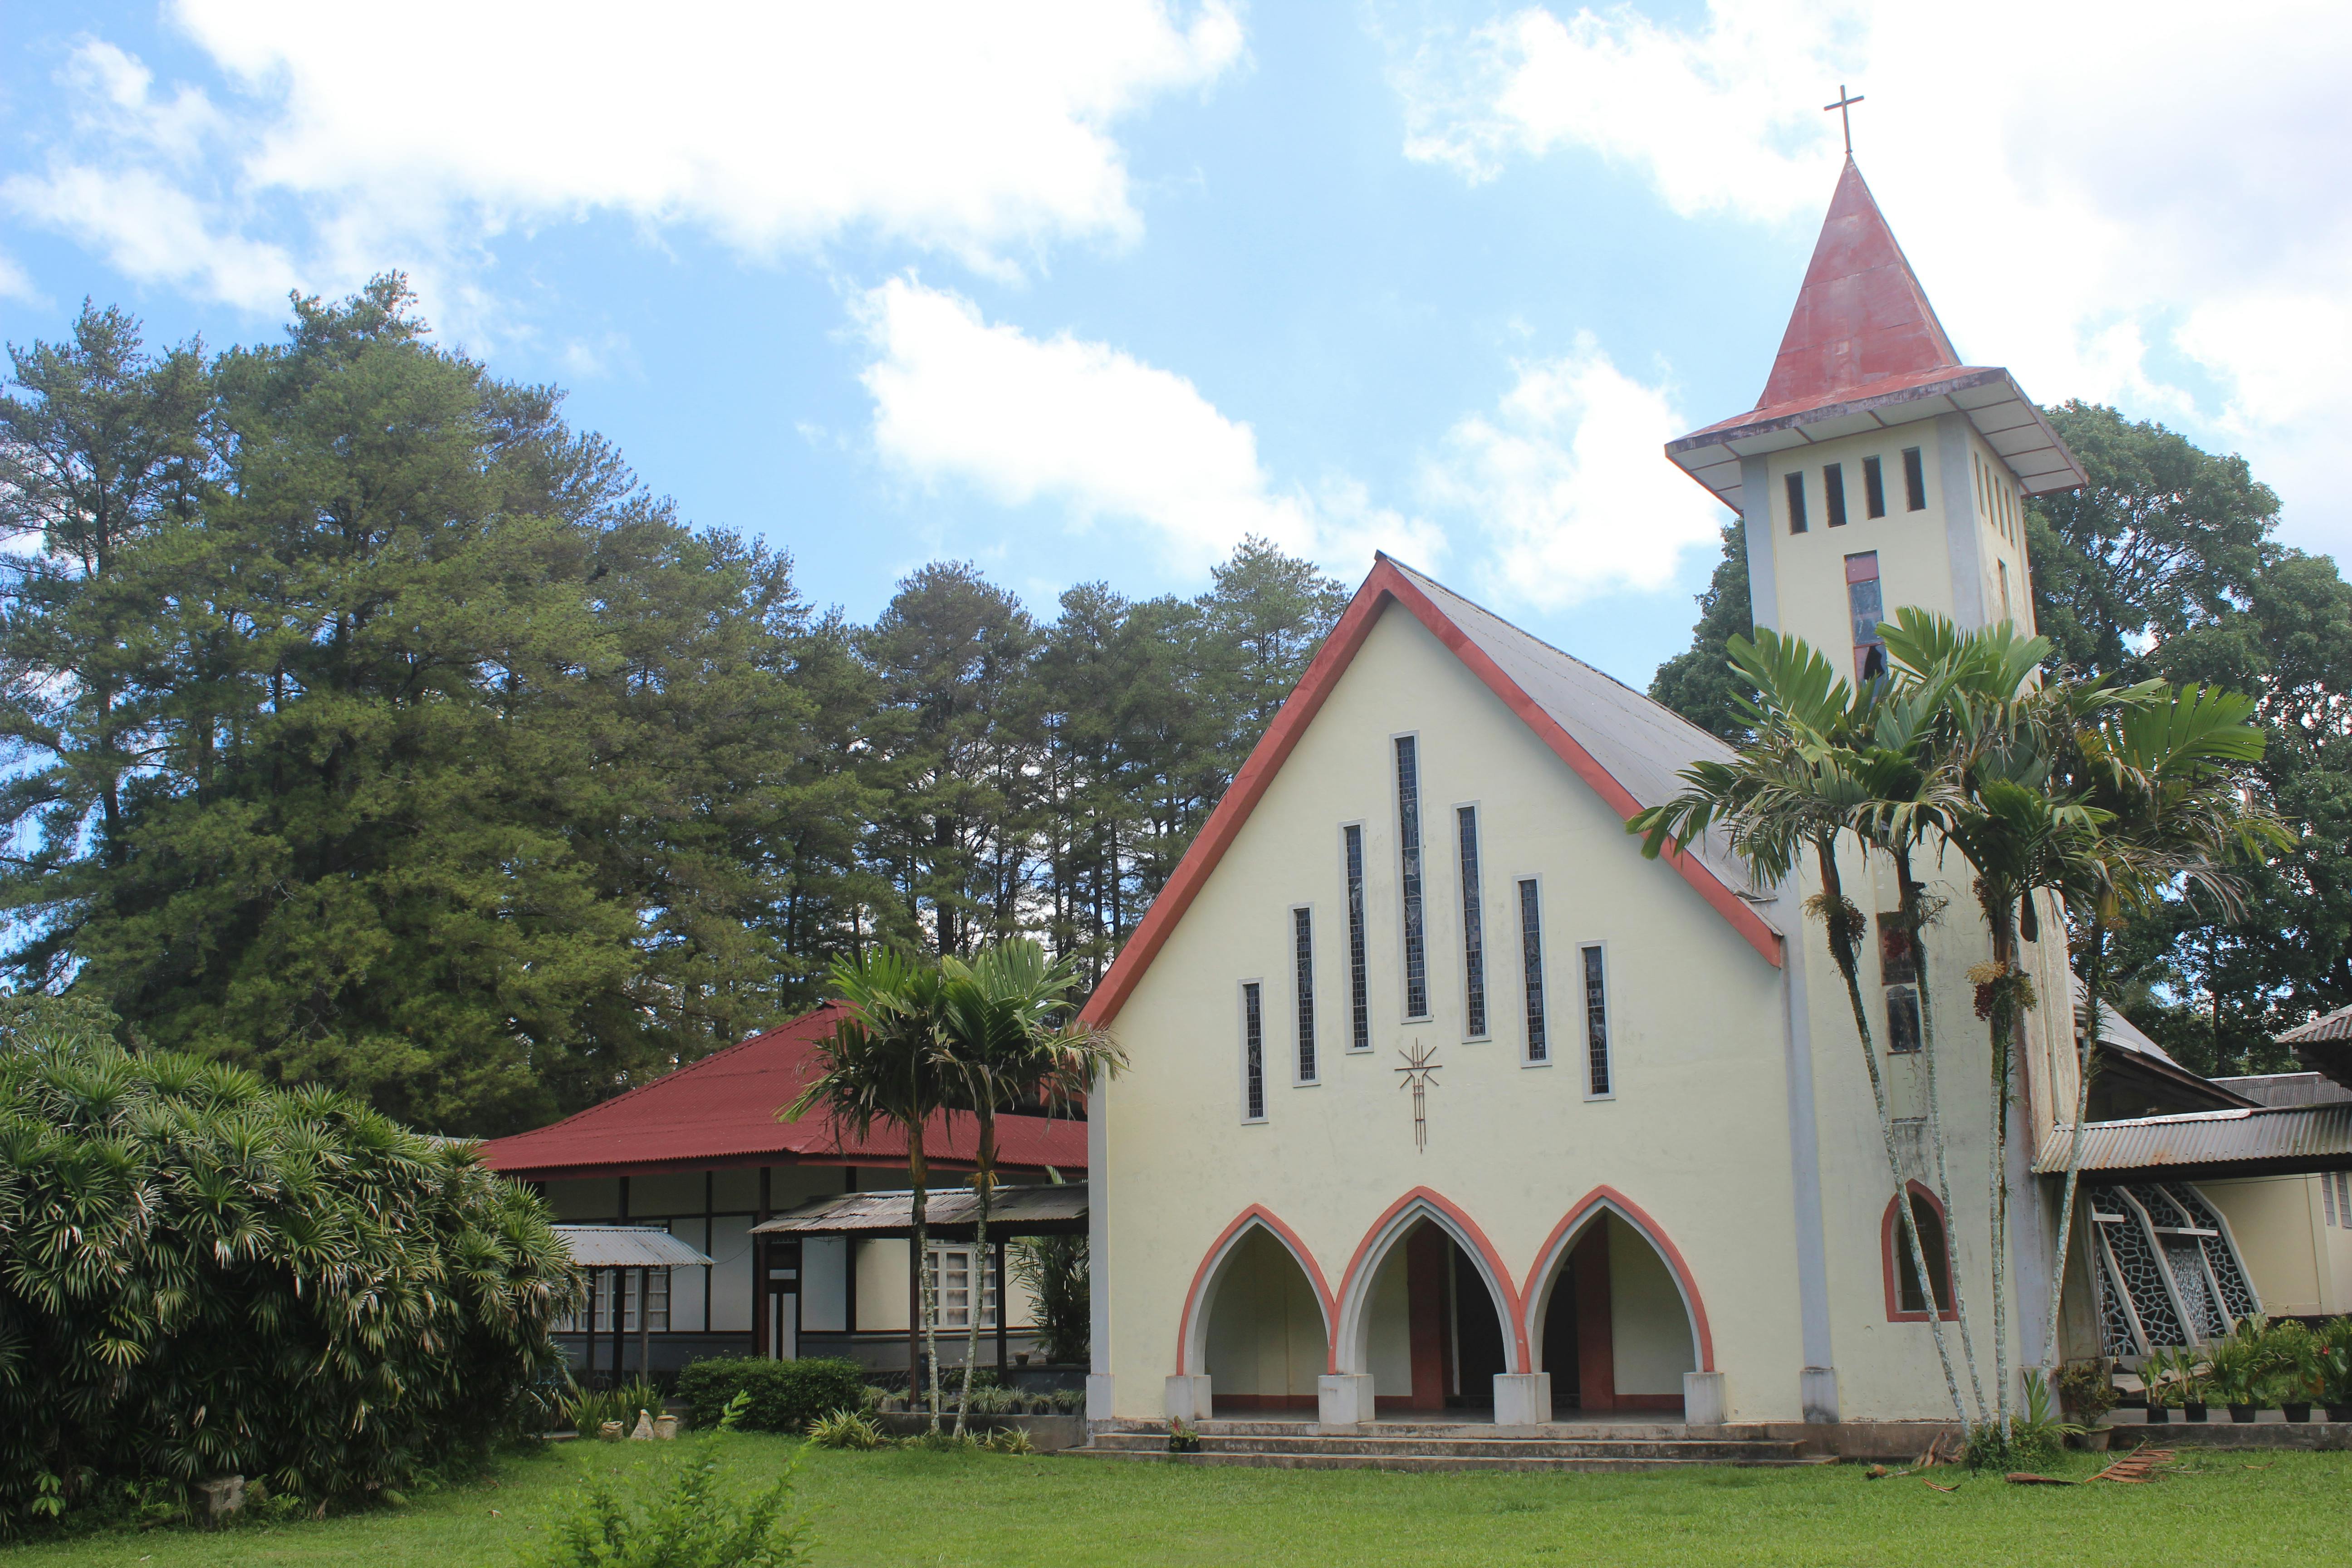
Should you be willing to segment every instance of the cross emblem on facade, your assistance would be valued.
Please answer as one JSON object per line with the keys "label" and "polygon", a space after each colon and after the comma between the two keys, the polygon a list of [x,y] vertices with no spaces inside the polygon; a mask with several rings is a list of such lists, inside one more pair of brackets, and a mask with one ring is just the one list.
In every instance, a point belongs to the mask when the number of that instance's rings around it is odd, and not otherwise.
{"label": "cross emblem on facade", "polygon": [[1840,100],[1822,107],[1824,111],[1837,110],[1841,115],[1845,153],[1851,157],[1852,150],[1850,107],[1864,100],[1864,95],[1848,96],[1846,86],[1840,84]]}
{"label": "cross emblem on facade", "polygon": [[1400,1083],[1400,1089],[1410,1089],[1412,1095],[1414,1131],[1417,1151],[1425,1152],[1426,1136],[1425,1099],[1426,1089],[1435,1084],[1434,1075],[1442,1066],[1434,1060],[1434,1047],[1424,1044],[1417,1038],[1411,1049],[1399,1051],[1406,1065],[1393,1070],[1404,1075]]}

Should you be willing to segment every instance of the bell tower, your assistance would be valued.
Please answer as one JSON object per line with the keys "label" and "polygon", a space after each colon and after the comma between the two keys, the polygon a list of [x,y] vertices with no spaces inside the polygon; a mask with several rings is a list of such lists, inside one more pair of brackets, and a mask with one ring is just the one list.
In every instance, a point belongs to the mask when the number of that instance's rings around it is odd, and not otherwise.
{"label": "bell tower", "polygon": [[1963,365],[1849,153],[1769,377],[1755,408],[1667,444],[1666,456],[1742,516],[1748,543],[1754,624],[1803,638],[1855,679],[1884,667],[1876,625],[1906,604],[1949,616],[1967,630],[2007,620],[2034,629],[2021,501],[2027,497],[2074,489],[2085,481],[2081,467],[2005,368]]}

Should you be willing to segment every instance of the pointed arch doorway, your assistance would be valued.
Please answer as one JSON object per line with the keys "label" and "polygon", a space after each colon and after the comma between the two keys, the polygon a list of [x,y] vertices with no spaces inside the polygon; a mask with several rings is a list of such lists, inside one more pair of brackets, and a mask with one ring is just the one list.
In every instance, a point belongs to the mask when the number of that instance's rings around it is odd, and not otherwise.
{"label": "pointed arch doorway", "polygon": [[1531,1296],[1531,1334],[1538,1369],[1550,1373],[1553,1419],[1566,1421],[1646,1413],[1679,1416],[1684,1411],[1684,1375],[1713,1369],[1705,1314],[1670,1243],[1662,1247],[1648,1226],[1608,1202],[1584,1205],[1547,1249]]}
{"label": "pointed arch doorway", "polygon": [[1219,1258],[1206,1291],[1207,1307],[1200,1348],[1201,1366],[1210,1376],[1215,1415],[1246,1417],[1316,1411],[1318,1379],[1328,1364],[1328,1344],[1321,1296],[1297,1256],[1267,1225],[1243,1226]]}

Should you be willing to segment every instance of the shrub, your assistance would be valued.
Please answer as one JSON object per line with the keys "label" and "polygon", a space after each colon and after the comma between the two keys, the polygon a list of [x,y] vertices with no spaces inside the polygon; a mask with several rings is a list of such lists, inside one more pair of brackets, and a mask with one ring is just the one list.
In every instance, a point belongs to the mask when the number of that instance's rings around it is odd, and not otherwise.
{"label": "shrub", "polygon": [[808,1429],[809,1439],[820,1447],[832,1449],[869,1451],[883,1447],[887,1440],[881,1431],[861,1413],[840,1408],[812,1422]]}
{"label": "shrub", "polygon": [[534,1568],[778,1568],[807,1561],[809,1540],[804,1521],[787,1512],[796,1461],[766,1489],[743,1500],[722,1491],[717,1480],[719,1432],[733,1428],[750,1400],[740,1395],[720,1412],[717,1429],[694,1441],[683,1454],[662,1464],[640,1499],[625,1499],[609,1480],[593,1487],[551,1531],[545,1546],[520,1548],[519,1556]]}
{"label": "shrub", "polygon": [[594,1437],[604,1422],[616,1420],[632,1429],[641,1409],[660,1415],[664,1407],[664,1396],[656,1385],[642,1379],[614,1389],[596,1391],[577,1390],[563,1402],[562,1415],[580,1437]]}
{"label": "shrub", "polygon": [[322,1089],[276,1090],[244,1070],[171,1053],[132,1054],[117,1046],[89,1010],[17,1005],[0,1017],[0,1533],[149,1480],[178,1486],[232,1472],[267,1479],[272,1491],[321,1503],[399,1487],[459,1450],[550,1416],[534,1394],[562,1364],[548,1328],[580,1300],[579,1281],[538,1197],[481,1166],[472,1146],[415,1135],[351,1099]]}
{"label": "shrub", "polygon": [[706,1359],[690,1363],[680,1374],[677,1393],[689,1402],[692,1422],[698,1426],[712,1426],[738,1393],[750,1395],[740,1425],[748,1430],[798,1432],[832,1410],[861,1408],[866,1370],[855,1362],[837,1358],[810,1358],[788,1362],[743,1357]]}

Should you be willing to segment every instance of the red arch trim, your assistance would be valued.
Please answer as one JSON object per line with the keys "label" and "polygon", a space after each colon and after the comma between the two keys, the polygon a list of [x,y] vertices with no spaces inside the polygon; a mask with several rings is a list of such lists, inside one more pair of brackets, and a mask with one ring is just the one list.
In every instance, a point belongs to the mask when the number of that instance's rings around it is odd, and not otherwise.
{"label": "red arch trim", "polygon": [[[1907,1237],[1903,1235],[1895,1198],[1891,1195],[1883,1212],[1881,1231],[1883,1274],[1887,1321],[1891,1322],[1927,1322],[1929,1315],[1926,1310],[1911,1311],[1902,1309],[1899,1289],[1899,1255],[1908,1254]],[[1906,1181],[1906,1193],[1925,1200],[1937,1217],[1941,1230],[1948,1282],[1953,1274],[1948,1217],[1934,1192],[1916,1178]],[[1937,1315],[1946,1321],[1956,1321],[1958,1316],[1955,1306],[1938,1310]],[[1923,1297],[1932,1299],[1932,1281],[1923,1282]]]}
{"label": "red arch trim", "polygon": [[1337,1371],[1332,1341],[1336,1327],[1336,1300],[1315,1258],[1297,1233],[1262,1205],[1252,1205],[1236,1216],[1221,1233],[1203,1256],[1188,1289],[1180,1322],[1175,1370],[1181,1376],[1189,1371],[1186,1352],[1195,1317],[1208,1308],[1202,1295],[1213,1268],[1244,1230],[1254,1225],[1265,1227],[1282,1243],[1304,1269],[1316,1293],[1325,1323],[1327,1344],[1327,1371]]}
{"label": "red arch trim", "polygon": [[[1515,1356],[1510,1371],[1525,1372],[1532,1363],[1520,1299],[1500,1255],[1480,1227],[1459,1206],[1427,1186],[1416,1186],[1393,1203],[1372,1223],[1356,1248],[1341,1281],[1339,1299],[1345,1300],[1367,1263],[1370,1249],[1398,1215],[1417,1204],[1423,1204],[1451,1219],[1478,1251],[1503,1296],[1504,1315],[1513,1335]],[[1336,1342],[1332,1345],[1333,1371],[1337,1371]]]}
{"label": "red arch trim", "polygon": [[[1542,1283],[1541,1274],[1556,1261],[1560,1246],[1601,1209],[1612,1209],[1642,1233],[1664,1261],[1677,1281],[1689,1311],[1696,1340],[1699,1372],[1715,1372],[1710,1323],[1695,1277],[1682,1254],[1661,1226],[1643,1208],[1614,1187],[1601,1184],[1586,1194],[1552,1230],[1537,1254],[1522,1294],[1522,1313],[1531,1311]],[[1523,1321],[1519,1330],[1522,1345],[1528,1343],[1536,1325]]]}

